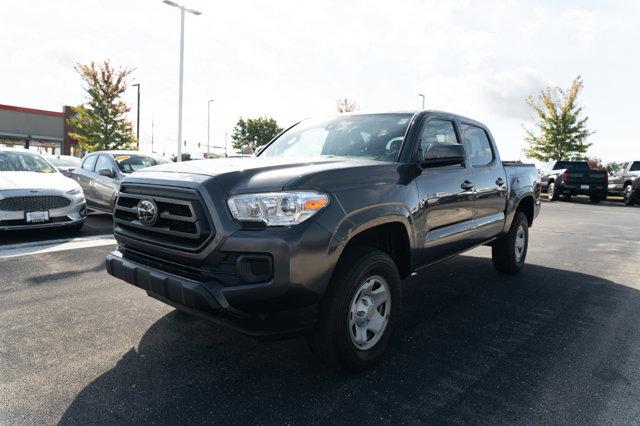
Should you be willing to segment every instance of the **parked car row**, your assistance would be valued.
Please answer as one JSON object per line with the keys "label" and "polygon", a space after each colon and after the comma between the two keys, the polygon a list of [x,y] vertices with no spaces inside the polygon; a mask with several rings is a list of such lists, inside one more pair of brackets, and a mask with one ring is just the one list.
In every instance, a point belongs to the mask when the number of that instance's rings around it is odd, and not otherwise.
{"label": "parked car row", "polygon": [[586,161],[550,161],[540,170],[542,190],[547,192],[548,201],[555,201],[561,198],[568,201],[575,195],[584,195],[589,196],[591,203],[597,203],[604,200],[610,195],[622,195],[626,204],[631,205],[637,204],[640,200],[640,161],[636,161],[625,163],[621,172],[610,177],[606,171],[591,169]]}
{"label": "parked car row", "polygon": [[27,149],[0,148],[0,231],[42,228],[65,228],[78,231],[84,224],[87,214],[87,208],[111,214],[119,184],[127,174],[155,165],[166,163],[165,160],[133,151],[110,151],[90,153],[82,159],[69,156],[43,156]]}
{"label": "parked car row", "polygon": [[20,229],[61,227],[77,230],[83,226],[86,216],[86,201],[81,187],[75,182],[62,174],[48,161],[37,153],[26,150],[4,148],[0,150],[0,231]]}

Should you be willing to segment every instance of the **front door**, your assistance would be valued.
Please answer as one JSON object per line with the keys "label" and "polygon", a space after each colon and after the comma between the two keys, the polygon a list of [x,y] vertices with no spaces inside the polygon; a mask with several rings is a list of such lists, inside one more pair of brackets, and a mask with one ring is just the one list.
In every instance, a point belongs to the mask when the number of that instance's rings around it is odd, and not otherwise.
{"label": "front door", "polygon": [[[117,173],[115,169],[116,165],[112,158],[106,154],[101,154],[96,164],[95,169],[94,184],[93,189],[95,196],[96,207],[104,211],[112,212],[115,195],[117,188]],[[101,175],[98,172],[102,169],[111,170],[112,177]]]}
{"label": "front door", "polygon": [[[424,169],[416,179],[418,193],[420,198],[420,223],[422,230],[420,236],[423,246],[421,264],[428,264],[462,251],[469,247],[469,242],[466,237],[471,231],[473,216],[473,204],[474,188],[472,172],[467,164],[437,167]],[[450,144],[460,144],[460,138],[454,122],[446,119],[435,118],[428,121],[423,127],[419,141],[418,158],[422,158],[429,144],[443,143]]]}

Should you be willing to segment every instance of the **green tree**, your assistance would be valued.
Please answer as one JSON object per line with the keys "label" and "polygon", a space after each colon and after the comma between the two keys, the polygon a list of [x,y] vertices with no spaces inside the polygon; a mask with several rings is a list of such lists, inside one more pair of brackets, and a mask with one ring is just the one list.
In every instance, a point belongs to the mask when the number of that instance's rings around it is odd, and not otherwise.
{"label": "green tree", "polygon": [[587,128],[588,117],[583,116],[583,108],[577,104],[577,98],[583,88],[583,81],[578,75],[567,92],[558,87],[548,87],[542,90],[536,98],[530,96],[526,101],[535,113],[535,122],[534,129],[527,129],[526,141],[530,146],[523,151],[528,157],[542,161],[557,160],[571,160],[586,159],[586,152],[592,144],[586,142],[587,138],[594,133]]}
{"label": "green tree", "polygon": [[276,136],[283,130],[278,124],[275,119],[267,117],[245,119],[240,118],[233,130],[232,137],[232,144],[235,149],[240,150],[249,147],[254,153],[257,148],[266,144]]}
{"label": "green tree", "polygon": [[120,98],[127,88],[127,78],[132,70],[128,69],[114,69],[108,60],[99,64],[92,61],[89,65],[78,64],[75,68],[82,78],[87,96],[86,103],[74,107],[75,114],[67,121],[73,129],[69,136],[77,140],[82,149],[88,152],[102,150],[130,149],[135,146],[136,140],[131,122],[125,117],[131,108]]}

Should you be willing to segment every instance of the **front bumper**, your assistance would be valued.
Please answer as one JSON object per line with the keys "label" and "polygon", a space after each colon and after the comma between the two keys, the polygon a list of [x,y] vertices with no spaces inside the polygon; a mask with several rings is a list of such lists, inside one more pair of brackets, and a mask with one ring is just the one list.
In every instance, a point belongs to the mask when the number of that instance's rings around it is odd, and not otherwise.
{"label": "front bumper", "polygon": [[301,308],[278,311],[265,314],[253,314],[234,307],[230,305],[228,295],[233,295],[235,300],[242,300],[242,292],[247,300],[261,288],[268,288],[272,283],[256,284],[242,287],[227,287],[215,280],[201,281],[180,276],[126,259],[120,251],[115,250],[106,257],[106,269],[109,274],[147,291],[148,295],[176,308],[204,319],[253,336],[283,336],[300,334],[311,328],[315,321],[317,305],[313,304]]}
{"label": "front bumper", "polygon": [[25,219],[25,211],[14,211],[0,210],[0,231],[52,228],[61,228],[77,226],[85,221],[86,217],[86,202],[83,195],[65,196],[71,199],[71,203],[66,207],[49,210],[49,221],[41,223],[27,223]]}

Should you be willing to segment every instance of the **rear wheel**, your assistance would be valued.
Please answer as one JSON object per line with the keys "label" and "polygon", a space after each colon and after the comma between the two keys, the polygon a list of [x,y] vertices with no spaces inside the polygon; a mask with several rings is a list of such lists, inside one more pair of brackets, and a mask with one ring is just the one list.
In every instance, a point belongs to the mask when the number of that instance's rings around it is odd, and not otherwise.
{"label": "rear wheel", "polygon": [[563,200],[568,202],[569,201],[570,201],[572,197],[571,193],[567,193],[563,195]]}
{"label": "rear wheel", "polygon": [[601,202],[602,200],[602,195],[598,193],[593,193],[589,195],[590,199],[590,202],[596,204]]}
{"label": "rear wheel", "polygon": [[632,186],[633,185],[626,185],[623,192],[624,201],[626,205],[632,206],[638,202],[637,197],[634,193]]}
{"label": "rear wheel", "polygon": [[322,302],[316,327],[308,338],[311,348],[325,364],[340,372],[357,373],[368,369],[381,359],[389,344],[400,312],[401,296],[400,277],[395,264],[387,253],[368,247],[354,247],[344,254],[335,272],[329,287]]}
{"label": "rear wheel", "polygon": [[558,200],[560,195],[557,190],[554,182],[550,182],[548,186],[547,192],[548,200],[550,201],[554,201]]}
{"label": "rear wheel", "polygon": [[524,213],[519,211],[514,218],[509,232],[501,237],[492,244],[492,259],[494,267],[501,273],[510,274],[518,273],[524,264],[528,247],[528,221]]}

